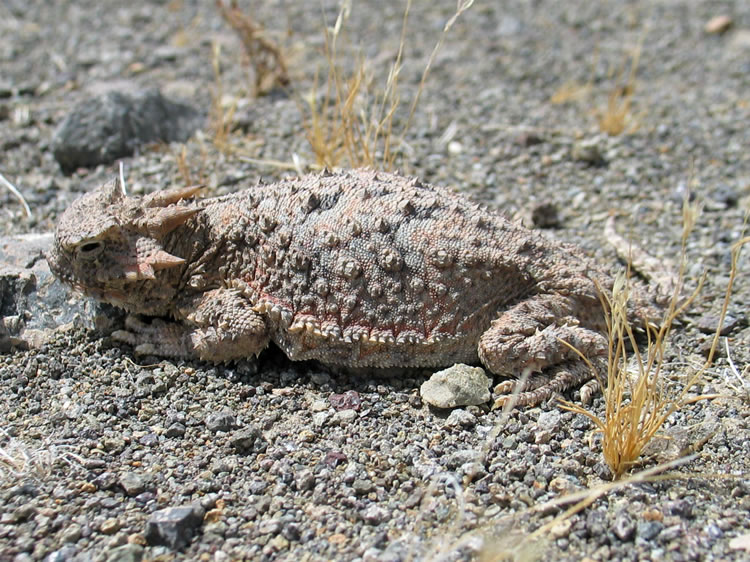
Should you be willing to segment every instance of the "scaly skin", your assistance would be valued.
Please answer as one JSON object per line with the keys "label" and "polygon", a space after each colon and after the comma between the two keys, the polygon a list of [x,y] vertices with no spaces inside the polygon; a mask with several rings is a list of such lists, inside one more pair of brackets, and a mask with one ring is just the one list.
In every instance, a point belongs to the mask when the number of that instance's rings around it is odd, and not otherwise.
{"label": "scaly skin", "polygon": [[[593,377],[577,354],[559,340],[569,342],[601,369],[607,353],[604,319],[597,288],[610,289],[612,278],[577,249],[546,239],[446,189],[423,184],[412,178],[365,169],[293,178],[217,198],[194,200],[195,188],[174,189],[140,198],[124,196],[117,179],[76,201],[61,217],[49,261],[55,275],[87,294],[136,314],[163,318],[147,324],[134,317],[114,336],[137,347],[135,352],[216,361],[233,360],[257,354],[273,340],[292,360],[316,359],[323,363],[356,367],[436,367],[480,360],[494,374],[515,378],[532,374],[517,402],[534,403]],[[647,295],[636,294],[636,314],[651,315]]]}

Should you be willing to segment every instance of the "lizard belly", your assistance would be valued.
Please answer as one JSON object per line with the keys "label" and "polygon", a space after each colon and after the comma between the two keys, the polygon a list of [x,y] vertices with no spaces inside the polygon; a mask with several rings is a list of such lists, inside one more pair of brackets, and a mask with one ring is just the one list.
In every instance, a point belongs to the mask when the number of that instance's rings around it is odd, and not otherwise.
{"label": "lizard belly", "polygon": [[448,336],[427,342],[391,342],[360,338],[356,341],[322,336],[306,330],[295,332],[280,330],[272,334],[272,339],[291,360],[318,360],[325,364],[359,367],[435,367],[449,365],[459,362],[478,363],[477,343],[478,335]]}

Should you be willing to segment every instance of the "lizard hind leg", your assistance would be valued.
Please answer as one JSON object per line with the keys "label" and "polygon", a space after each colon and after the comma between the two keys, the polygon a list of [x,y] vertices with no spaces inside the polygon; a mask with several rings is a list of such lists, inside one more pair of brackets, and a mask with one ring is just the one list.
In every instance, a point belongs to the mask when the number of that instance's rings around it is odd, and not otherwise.
{"label": "lizard hind leg", "polygon": [[[539,297],[535,303],[523,302],[502,313],[482,335],[479,342],[478,351],[481,362],[494,374],[517,379],[503,382],[494,390],[501,395],[495,405],[503,405],[512,399],[516,405],[535,405],[571,388],[577,387],[595,377],[593,369],[601,373],[606,364],[608,349],[607,340],[601,333],[579,324],[568,312],[565,299],[559,296]],[[580,356],[587,358],[591,366]]]}

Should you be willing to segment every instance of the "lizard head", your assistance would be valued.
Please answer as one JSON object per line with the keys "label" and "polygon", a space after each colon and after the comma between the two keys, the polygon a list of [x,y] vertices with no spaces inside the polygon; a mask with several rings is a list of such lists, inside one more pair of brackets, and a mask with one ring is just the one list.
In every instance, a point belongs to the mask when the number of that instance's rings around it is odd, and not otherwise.
{"label": "lizard head", "polygon": [[161,307],[153,299],[160,293],[157,278],[158,272],[183,266],[185,260],[166,251],[163,245],[166,236],[200,210],[197,204],[186,200],[193,196],[202,186],[171,189],[141,197],[126,197],[117,178],[75,201],[61,216],[57,225],[53,246],[47,257],[52,272],[61,280],[88,295],[131,311],[148,313]]}

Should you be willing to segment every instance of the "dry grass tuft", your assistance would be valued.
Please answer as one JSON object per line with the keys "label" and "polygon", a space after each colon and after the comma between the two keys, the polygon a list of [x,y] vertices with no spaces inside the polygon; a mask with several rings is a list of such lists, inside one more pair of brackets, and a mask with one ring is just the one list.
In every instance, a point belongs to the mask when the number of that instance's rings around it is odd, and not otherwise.
{"label": "dry grass tuft", "polygon": [[621,86],[618,82],[608,95],[607,103],[606,107],[597,111],[597,120],[601,131],[612,136],[616,136],[625,133],[631,133],[638,129],[639,121],[633,115],[631,106],[633,94],[635,90],[633,85],[629,83]]}
{"label": "dry grass tuft", "polygon": [[[716,395],[687,396],[690,389],[700,382],[713,360],[731,294],[741,247],[748,242],[748,238],[743,238],[733,246],[731,270],[717,329],[707,360],[687,381],[679,391],[669,389],[662,376],[665,365],[665,351],[674,321],[691,303],[702,289],[703,279],[689,298],[680,303],[680,295],[686,267],[686,243],[697,217],[697,208],[686,202],[683,207],[683,228],[681,258],[677,284],[664,316],[661,327],[657,330],[647,329],[648,339],[645,353],[640,353],[633,328],[628,319],[628,282],[624,275],[616,279],[611,296],[602,294],[609,335],[609,350],[606,381],[598,381],[604,390],[605,412],[602,418],[578,405],[564,401],[564,408],[588,417],[603,435],[602,444],[604,458],[613,473],[614,479],[618,479],[636,463],[647,444],[656,436],[668,418],[686,405],[702,400],[716,398]],[[634,363],[636,372],[631,376],[629,363]]]}
{"label": "dry grass tuft", "polygon": [[[607,94],[606,104],[597,108],[593,112],[598,124],[600,131],[612,136],[632,133],[638,129],[643,115],[634,113],[632,101],[636,90],[636,77],[641,51],[641,44],[639,44],[630,59],[630,69],[625,80],[623,82],[624,69],[610,73],[610,78],[614,78],[615,84]],[[583,103],[594,93],[593,69],[592,77],[587,83],[583,84],[573,81],[568,81],[562,84],[550,97],[550,103],[557,105],[569,103]]]}
{"label": "dry grass tuft", "polygon": [[5,430],[0,429],[0,479],[0,486],[17,482],[24,478],[44,479],[50,475],[58,461],[62,461],[69,466],[82,466],[84,460],[71,451],[72,447],[68,445],[61,445],[53,443],[49,438],[44,439],[38,446],[31,446],[11,436]]}
{"label": "dry grass tuft", "polygon": [[606,107],[599,109],[596,113],[600,130],[612,136],[633,132],[639,127],[639,118],[632,113],[632,101],[635,90],[635,82],[641,51],[641,44],[639,44],[631,58],[628,76],[624,83],[621,83],[623,71],[619,71],[613,88],[608,94]]}
{"label": "dry grass tuft", "polygon": [[312,89],[305,100],[309,117],[305,119],[306,136],[315,157],[316,167],[334,168],[344,163],[350,167],[374,166],[378,158],[376,151],[382,146],[381,162],[387,170],[392,163],[391,138],[394,115],[400,101],[398,93],[398,80],[401,67],[406,25],[411,4],[409,0],[405,8],[404,19],[398,54],[390,70],[384,90],[379,95],[373,94],[373,81],[365,60],[360,57],[352,75],[343,75],[338,47],[351,7],[350,2],[344,2],[333,27],[325,29],[325,55],[328,71],[325,91],[319,96],[319,87],[317,75]]}
{"label": "dry grass tuft", "polygon": [[397,155],[397,147],[401,145],[410,125],[434,60],[448,32],[459,16],[473,5],[474,0],[459,0],[456,12],[445,25],[440,37],[427,62],[405,123],[398,137],[394,132],[394,117],[401,103],[399,92],[399,77],[402,66],[411,0],[407,0],[397,55],[390,68],[383,90],[374,92],[372,75],[366,61],[360,58],[352,74],[345,75],[342,69],[338,45],[351,9],[351,2],[344,2],[333,27],[325,30],[325,55],[328,71],[324,96],[319,96],[317,77],[313,88],[305,100],[305,120],[306,136],[314,154],[317,168],[333,168],[342,165],[353,167],[369,166],[389,170],[394,168]]}
{"label": "dry grass tuft", "polygon": [[241,41],[244,49],[248,64],[253,70],[252,94],[256,96],[263,95],[277,87],[286,87],[290,82],[287,70],[287,65],[281,50],[275,42],[269,38],[264,28],[249,15],[238,8],[237,0],[232,0],[227,7],[222,0],[216,0],[216,6],[223,19],[235,32]]}

